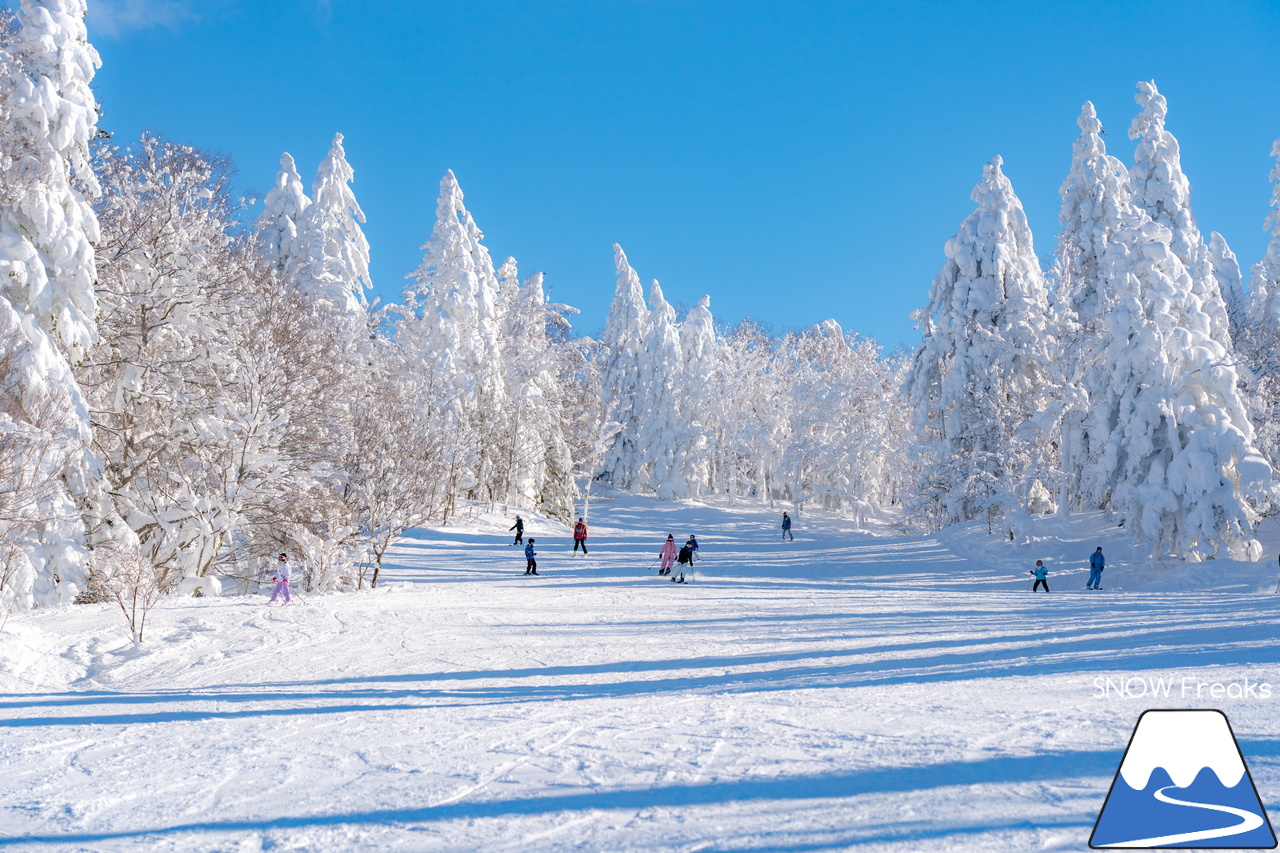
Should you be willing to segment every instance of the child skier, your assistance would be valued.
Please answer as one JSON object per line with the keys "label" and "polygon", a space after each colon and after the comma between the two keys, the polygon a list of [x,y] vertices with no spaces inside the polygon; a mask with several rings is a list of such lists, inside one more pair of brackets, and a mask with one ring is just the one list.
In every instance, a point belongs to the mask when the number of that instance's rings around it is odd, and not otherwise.
{"label": "child skier", "polygon": [[1042,560],[1036,560],[1036,566],[1033,570],[1029,570],[1029,574],[1034,575],[1036,579],[1031,592],[1034,592],[1043,584],[1046,594],[1050,592],[1047,582],[1048,571],[1044,566]]}
{"label": "child skier", "polygon": [[1100,545],[1090,557],[1090,575],[1086,585],[1086,589],[1093,589],[1097,590],[1101,589],[1102,572],[1105,567],[1105,558]]}
{"label": "child skier", "polygon": [[514,523],[508,531],[515,530],[515,538],[512,545],[522,544],[523,539],[524,523],[521,517],[517,515]]}
{"label": "child skier", "polygon": [[662,575],[669,574],[678,553],[674,540],[673,535],[669,534],[666,541],[660,551],[659,555],[661,562],[659,574]]}
{"label": "child skier", "polygon": [[693,551],[691,541],[686,541],[685,545],[678,551],[677,561],[682,571],[678,578],[672,577],[672,581],[683,583],[685,582],[685,576],[684,571],[686,567],[691,570],[693,558]]}
{"label": "child skier", "polygon": [[695,561],[699,559],[699,544],[696,539],[695,535],[691,534],[689,538],[689,543],[691,547],[693,559]]}
{"label": "child skier", "polygon": [[536,553],[534,547],[535,539],[531,537],[528,542],[524,550],[527,561],[526,575],[530,574],[537,575]]}
{"label": "child skier", "polygon": [[281,553],[278,558],[277,565],[274,571],[272,579],[275,585],[268,604],[274,604],[278,596],[283,592],[284,604],[291,603],[289,588],[291,573],[291,567],[285,553]]}
{"label": "child skier", "polygon": [[792,541],[794,540],[794,536],[791,532],[792,522],[788,514],[784,511],[781,525],[782,535],[784,542],[789,536]]}
{"label": "child skier", "polygon": [[584,556],[588,554],[586,545],[587,533],[587,526],[581,516],[575,525],[573,533],[574,545],[573,553],[576,554],[580,546]]}

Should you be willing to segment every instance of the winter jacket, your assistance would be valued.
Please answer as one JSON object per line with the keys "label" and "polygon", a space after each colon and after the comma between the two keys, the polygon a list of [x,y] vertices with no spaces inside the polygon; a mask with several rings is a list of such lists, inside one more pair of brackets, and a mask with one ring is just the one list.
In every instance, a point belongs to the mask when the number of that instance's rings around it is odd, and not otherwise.
{"label": "winter jacket", "polygon": [[689,541],[691,549],[695,552],[699,551],[699,544],[695,538],[691,536]]}
{"label": "winter jacket", "polygon": [[1101,552],[1094,552],[1090,558],[1090,567],[1093,569],[1101,569],[1105,568],[1105,558]]}
{"label": "winter jacket", "polygon": [[523,531],[524,527],[524,524],[521,518],[517,517],[515,524],[508,530],[514,530]]}
{"label": "winter jacket", "polygon": [[784,515],[781,526],[783,530],[789,530],[791,527],[791,520],[789,516]]}
{"label": "winter jacket", "polygon": [[1037,580],[1043,580],[1047,579],[1048,571],[1046,567],[1042,566],[1038,566],[1031,570]]}
{"label": "winter jacket", "polygon": [[660,552],[660,557],[671,559],[675,559],[678,553],[677,546],[673,540],[669,540],[664,543]]}
{"label": "winter jacket", "polygon": [[527,559],[535,559],[536,555],[534,547],[532,543],[527,543],[524,552]]}
{"label": "winter jacket", "polygon": [[273,572],[273,579],[277,582],[289,582],[291,575],[291,566],[288,560],[277,562]]}
{"label": "winter jacket", "polygon": [[679,550],[677,561],[682,564],[689,563],[692,561],[692,549],[687,545]]}
{"label": "winter jacket", "polygon": [[581,522],[575,524],[573,535],[574,540],[585,540],[587,537],[587,526]]}

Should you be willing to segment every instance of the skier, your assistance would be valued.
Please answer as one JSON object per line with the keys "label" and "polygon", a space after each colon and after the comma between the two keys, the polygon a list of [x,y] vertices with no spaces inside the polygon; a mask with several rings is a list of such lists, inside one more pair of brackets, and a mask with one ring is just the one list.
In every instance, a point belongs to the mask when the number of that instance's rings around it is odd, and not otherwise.
{"label": "skier", "polygon": [[515,530],[515,538],[512,545],[522,544],[523,539],[524,523],[521,517],[517,515],[514,523],[508,531]]}
{"label": "skier", "polygon": [[698,554],[699,550],[699,544],[696,539],[695,535],[691,534],[689,539],[694,561],[700,559]]}
{"label": "skier", "polygon": [[794,537],[791,531],[792,523],[788,514],[784,512],[781,526],[783,539],[785,541],[789,536],[792,541],[794,541]]}
{"label": "skier", "polygon": [[1043,565],[1042,560],[1037,560],[1035,569],[1029,570],[1029,574],[1034,575],[1036,579],[1031,592],[1034,592],[1043,584],[1046,593],[1050,592],[1047,582],[1048,571]]}
{"label": "skier", "polygon": [[277,565],[273,575],[274,589],[268,604],[274,604],[278,596],[283,592],[284,604],[291,603],[289,588],[291,573],[291,566],[285,553],[281,553],[278,558]]}
{"label": "skier", "polygon": [[1102,572],[1105,567],[1105,559],[1100,545],[1090,557],[1090,575],[1085,589],[1091,589],[1100,590],[1101,586]]}
{"label": "skier", "polygon": [[692,540],[688,540],[679,550],[677,558],[677,562],[683,570],[687,565],[690,569],[693,561],[693,553]]}
{"label": "skier", "polygon": [[669,534],[666,541],[660,551],[659,555],[661,562],[659,574],[662,575],[669,574],[678,553],[674,540],[673,535]]}
{"label": "skier", "polygon": [[574,545],[573,552],[576,554],[580,546],[584,556],[588,554],[586,545],[587,533],[587,526],[581,516],[575,525],[573,533]]}
{"label": "skier", "polygon": [[530,574],[537,575],[536,553],[534,547],[535,539],[531,537],[528,541],[524,551],[527,561],[526,575]]}

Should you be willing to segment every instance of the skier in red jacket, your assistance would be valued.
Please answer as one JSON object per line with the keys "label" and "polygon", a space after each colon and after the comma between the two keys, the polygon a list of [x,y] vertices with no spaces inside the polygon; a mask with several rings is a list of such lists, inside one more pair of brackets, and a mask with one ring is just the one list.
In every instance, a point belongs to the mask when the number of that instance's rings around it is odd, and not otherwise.
{"label": "skier in red jacket", "polygon": [[584,556],[588,555],[586,541],[588,535],[587,526],[581,516],[575,525],[573,533],[574,545],[574,554],[576,554],[580,546]]}

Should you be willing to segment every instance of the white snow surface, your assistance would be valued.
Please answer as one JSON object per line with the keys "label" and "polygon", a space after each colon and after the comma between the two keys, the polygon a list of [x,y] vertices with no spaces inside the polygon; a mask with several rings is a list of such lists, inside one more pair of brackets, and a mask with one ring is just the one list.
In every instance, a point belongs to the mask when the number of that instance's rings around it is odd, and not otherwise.
{"label": "white snow surface", "polygon": [[[571,557],[569,530],[521,510],[539,550],[539,578],[525,576],[522,549],[509,545],[509,514],[478,515],[458,527],[418,530],[391,554],[378,591],[308,596],[288,607],[266,608],[264,595],[164,599],[152,613],[141,648],[129,642],[119,612],[107,605],[64,606],[11,615],[0,634],[0,850],[81,851],[785,850],[946,851],[1083,850],[1137,719],[1146,708],[1220,708],[1229,716],[1265,804],[1280,796],[1276,698],[1103,696],[1094,679],[1188,678],[1208,684],[1277,681],[1275,564],[1215,560],[1170,567],[1142,563],[1114,522],[1095,514],[1041,520],[1029,544],[1007,544],[976,522],[927,537],[859,530],[840,518],[808,513],[796,517],[795,542],[780,542],[780,510],[670,503],[617,495],[591,501],[589,558]],[[672,584],[646,568],[668,533],[698,536],[704,556],[693,583]],[[1084,592],[1087,557],[1100,544],[1108,556],[1103,592]],[[1050,566],[1051,595],[1029,593],[1027,570],[1037,557]],[[1260,537],[1274,555],[1280,530],[1264,526]]]}

